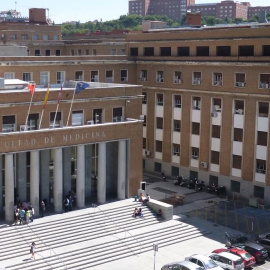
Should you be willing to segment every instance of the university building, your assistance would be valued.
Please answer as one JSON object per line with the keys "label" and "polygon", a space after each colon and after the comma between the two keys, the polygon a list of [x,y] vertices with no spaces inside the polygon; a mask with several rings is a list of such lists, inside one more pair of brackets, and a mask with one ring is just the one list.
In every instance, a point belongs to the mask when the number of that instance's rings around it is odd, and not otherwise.
{"label": "university building", "polygon": [[[40,97],[30,113],[40,113],[31,120],[40,119],[43,99],[48,85],[58,84],[57,90],[50,92],[50,101],[54,100],[52,106],[49,101],[43,117],[41,130],[34,130],[34,134],[43,133],[42,137],[53,137],[52,141],[59,141],[51,132],[58,132],[62,139],[72,131],[75,137],[79,129],[97,129],[100,135],[104,124],[86,125],[87,121],[95,121],[95,111],[99,116],[101,107],[105,119],[104,126],[116,127],[106,135],[106,139],[86,140],[81,134],[78,144],[86,145],[102,141],[121,152],[114,141],[126,140],[127,157],[133,157],[125,162],[129,164],[125,197],[133,196],[141,180],[141,167],[146,170],[174,176],[179,175],[203,180],[208,184],[214,183],[225,186],[229,194],[250,198],[254,197],[263,200],[266,204],[270,204],[270,159],[269,150],[270,58],[269,23],[256,24],[250,24],[192,28],[152,30],[142,33],[128,33],[123,40],[126,55],[122,55],[118,49],[116,55],[96,54],[85,55],[78,52],[93,48],[93,44],[84,43],[80,40],[58,45],[53,42],[44,43],[40,42],[29,45],[30,56],[18,57],[1,57],[0,77],[20,79],[24,81],[35,81],[41,88],[34,97]],[[55,116],[59,86],[65,80],[86,81],[90,84],[103,84],[102,91],[85,90],[79,94],[91,98],[91,102],[81,102],[79,95],[73,106],[74,112],[84,110],[83,126],[73,127],[70,119],[68,125],[61,124],[61,120],[66,123],[73,90],[66,88],[67,94],[62,106],[66,106],[61,117],[57,115],[61,129],[50,127],[50,122]],[[73,138],[67,145],[63,143],[48,145],[39,141],[40,146],[28,144],[27,149],[19,148],[11,151],[14,158],[19,152],[25,152],[27,164],[31,167],[28,153],[33,150],[44,151],[43,149],[52,149],[47,155],[49,169],[44,169],[54,177],[55,148],[76,147],[72,149],[68,163],[74,169],[72,153],[79,152]],[[19,131],[20,126],[24,125],[25,114],[20,114],[15,117],[5,119],[7,124],[16,124],[16,132],[3,133],[6,142],[12,136],[30,136],[32,131]],[[108,190],[107,195],[116,197],[116,182],[118,172],[114,171],[114,181],[106,174],[106,184],[114,183],[113,188]],[[14,115],[16,105],[1,109],[3,122],[4,116]],[[25,102],[24,113],[29,105],[29,93],[24,89],[24,95],[16,97]],[[115,113],[133,120],[113,123],[114,106]],[[57,48],[66,52],[59,56],[53,55],[45,56],[47,48],[53,51]],[[31,193],[23,188],[19,196],[33,201]],[[24,181],[31,181],[31,168]],[[138,124],[138,133],[128,129]],[[100,93],[104,93],[104,98],[96,103]],[[35,50],[40,50],[40,56],[34,56]],[[117,95],[118,100],[111,100],[111,95]],[[71,182],[62,194],[70,190]],[[131,165],[134,161],[136,169],[132,170]],[[77,180],[70,180],[75,181],[72,188],[77,187]],[[119,89],[113,88],[111,83],[115,83]],[[57,197],[46,195],[56,201]],[[13,101],[5,95],[6,101]],[[39,193],[39,199],[46,197]],[[19,137],[14,144],[17,148]],[[97,201],[102,202],[99,198],[97,189]],[[3,156],[9,153],[2,150]],[[98,171],[97,176],[105,175]],[[131,140],[136,146],[133,150]],[[20,116],[20,121],[13,122]],[[135,135],[134,141],[129,137]],[[95,45],[99,50],[98,41]],[[36,135],[35,141],[41,136]],[[96,152],[93,145],[92,153]],[[29,189],[30,184],[24,184]],[[115,46],[112,42],[111,49]]]}

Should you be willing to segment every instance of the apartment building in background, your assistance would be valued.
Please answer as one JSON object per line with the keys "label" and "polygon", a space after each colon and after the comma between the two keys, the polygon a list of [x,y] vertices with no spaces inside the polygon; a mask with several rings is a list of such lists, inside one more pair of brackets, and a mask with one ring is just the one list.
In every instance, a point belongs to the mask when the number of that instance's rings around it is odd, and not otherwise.
{"label": "apartment building in background", "polygon": [[129,2],[129,14],[135,14],[143,16],[150,15],[165,15],[170,19],[178,20],[182,17],[181,16],[185,14],[189,5],[195,3],[195,0],[170,0],[166,1],[160,0],[132,0],[130,1]]}

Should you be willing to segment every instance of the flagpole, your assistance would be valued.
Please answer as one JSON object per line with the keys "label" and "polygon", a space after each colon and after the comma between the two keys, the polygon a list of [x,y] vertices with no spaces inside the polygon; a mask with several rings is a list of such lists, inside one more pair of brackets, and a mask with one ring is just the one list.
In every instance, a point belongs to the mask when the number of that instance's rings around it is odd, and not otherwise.
{"label": "flagpole", "polygon": [[41,118],[39,124],[39,129],[40,129],[42,121],[44,110],[43,108],[42,111]]}
{"label": "flagpole", "polygon": [[54,128],[56,120],[56,118],[59,106],[59,104],[58,102],[55,115],[53,124],[53,128]]}
{"label": "flagpole", "polygon": [[68,126],[68,124],[71,112],[73,104],[75,94],[78,82],[76,82],[75,89],[74,90],[72,99],[70,109],[68,116],[68,117],[67,121],[66,126]]}
{"label": "flagpole", "polygon": [[27,126],[28,119],[31,107],[34,94],[34,92],[31,96],[31,99],[29,107],[28,112],[26,119],[25,126]]}

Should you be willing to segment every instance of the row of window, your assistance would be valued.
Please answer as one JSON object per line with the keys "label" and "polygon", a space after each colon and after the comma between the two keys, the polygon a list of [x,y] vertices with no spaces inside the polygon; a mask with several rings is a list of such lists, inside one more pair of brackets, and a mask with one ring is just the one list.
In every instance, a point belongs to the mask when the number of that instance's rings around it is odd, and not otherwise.
{"label": "row of window", "polygon": [[53,35],[51,38],[50,36],[46,34],[42,35],[34,34],[31,36],[27,34],[23,34],[19,35],[15,34],[10,34],[8,37],[6,34],[2,34],[1,38],[4,39],[16,40],[20,39],[21,40],[41,40],[45,41],[50,40],[59,40],[59,35]]}
{"label": "row of window", "polygon": [[[86,124],[99,124],[104,122],[104,113],[102,108],[93,109],[93,119],[85,121],[84,118],[85,118],[83,110],[72,111],[72,126],[80,126]],[[13,132],[17,131],[16,115],[10,115],[6,116],[2,116],[2,132],[6,133],[7,132]],[[20,126],[20,131],[31,130],[35,130],[39,129],[39,125],[40,117],[38,113],[29,114],[27,121],[27,126],[23,125]],[[58,128],[63,126],[63,121],[62,112],[50,112],[50,128]],[[123,121],[123,107],[117,107],[112,109],[112,122],[119,122]]]}
{"label": "row of window", "polygon": [[[258,88],[263,89],[269,89],[270,87],[270,76],[269,72],[264,74],[259,74],[258,81]],[[238,72],[234,74],[234,87],[246,87],[246,74],[244,73],[238,73]],[[213,72],[212,75],[212,85],[215,86],[223,86],[224,80],[224,76],[222,72]],[[202,79],[202,72],[192,72],[192,82],[191,80],[192,85],[202,85],[203,80]],[[183,76],[182,71],[174,71],[173,73],[172,82],[175,84],[182,84],[183,82]],[[163,70],[160,70],[156,71],[156,82],[159,83],[164,83],[165,81],[165,73]],[[140,73],[140,81],[145,82],[149,81],[148,80],[148,71],[146,70],[141,70]]]}
{"label": "row of window", "polygon": [[[47,85],[52,82],[50,82],[50,72],[48,71],[41,71],[40,74],[40,81],[39,85]],[[59,84],[63,83],[66,79],[66,72],[64,71],[57,71],[56,74],[56,83]],[[113,83],[114,81],[114,70],[106,70],[105,73],[105,79],[104,81],[108,83]],[[93,82],[99,82],[99,71],[91,71],[90,74],[90,81]],[[22,80],[25,81],[33,81],[33,72],[23,72],[22,75]],[[127,82],[128,80],[128,70],[120,70],[120,81],[123,82]],[[76,81],[85,80],[84,75],[84,71],[75,71],[74,78]],[[7,79],[15,79],[15,72],[5,72],[4,74],[4,78]]]}
{"label": "row of window", "polygon": [[[172,48],[170,47],[160,47],[159,50],[159,56],[177,56],[182,57],[189,56],[210,56],[210,47],[208,46],[196,46],[196,53],[195,55],[191,55],[190,52],[190,47],[182,46],[184,47],[177,47],[177,53],[176,55],[172,55]],[[231,52],[231,46],[216,46],[216,55],[214,56],[228,56],[255,56],[254,51],[254,45],[239,45],[238,48],[238,55],[232,55]],[[144,47],[143,50],[143,56],[156,56],[154,47]],[[270,56],[270,45],[262,45],[262,56]],[[130,50],[130,56],[139,56],[139,51],[138,47],[131,47]]]}

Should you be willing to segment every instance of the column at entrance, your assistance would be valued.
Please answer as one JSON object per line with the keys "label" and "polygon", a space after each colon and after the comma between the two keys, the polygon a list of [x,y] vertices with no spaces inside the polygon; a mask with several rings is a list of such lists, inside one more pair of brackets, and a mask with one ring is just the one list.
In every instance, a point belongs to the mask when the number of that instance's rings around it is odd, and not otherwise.
{"label": "column at entrance", "polygon": [[100,203],[105,203],[106,201],[106,143],[99,143],[98,146],[99,147],[98,152],[98,172],[97,191],[97,202]]}
{"label": "column at entrance", "polygon": [[85,206],[85,146],[83,145],[78,145],[77,148],[77,170],[76,189],[76,197],[77,207],[82,208]]}
{"label": "column at entrance", "polygon": [[54,163],[54,180],[53,184],[54,190],[54,208],[55,212],[60,213],[62,212],[63,208],[63,174],[62,155],[62,148],[56,148],[58,149],[53,149]]}
{"label": "column at entrance", "polygon": [[39,174],[39,167],[40,169],[39,162],[39,151],[34,151],[30,153],[30,201],[35,211],[35,215],[39,215],[39,203],[40,205],[39,198]]}
{"label": "column at entrance", "polygon": [[16,158],[17,158],[16,162],[17,186],[17,194],[15,194],[15,196],[19,196],[21,202],[27,201],[27,171],[26,169],[27,165],[26,161],[27,159],[26,157],[27,153],[26,152],[16,153]]}
{"label": "column at entrance", "polygon": [[123,141],[119,141],[118,150],[118,170],[117,189],[117,198],[120,199],[125,199],[125,194],[126,176],[126,141],[122,140]]}
{"label": "column at entrance", "polygon": [[5,157],[5,220],[8,221],[13,221],[14,219],[14,179],[13,160],[13,154],[6,154]]}

